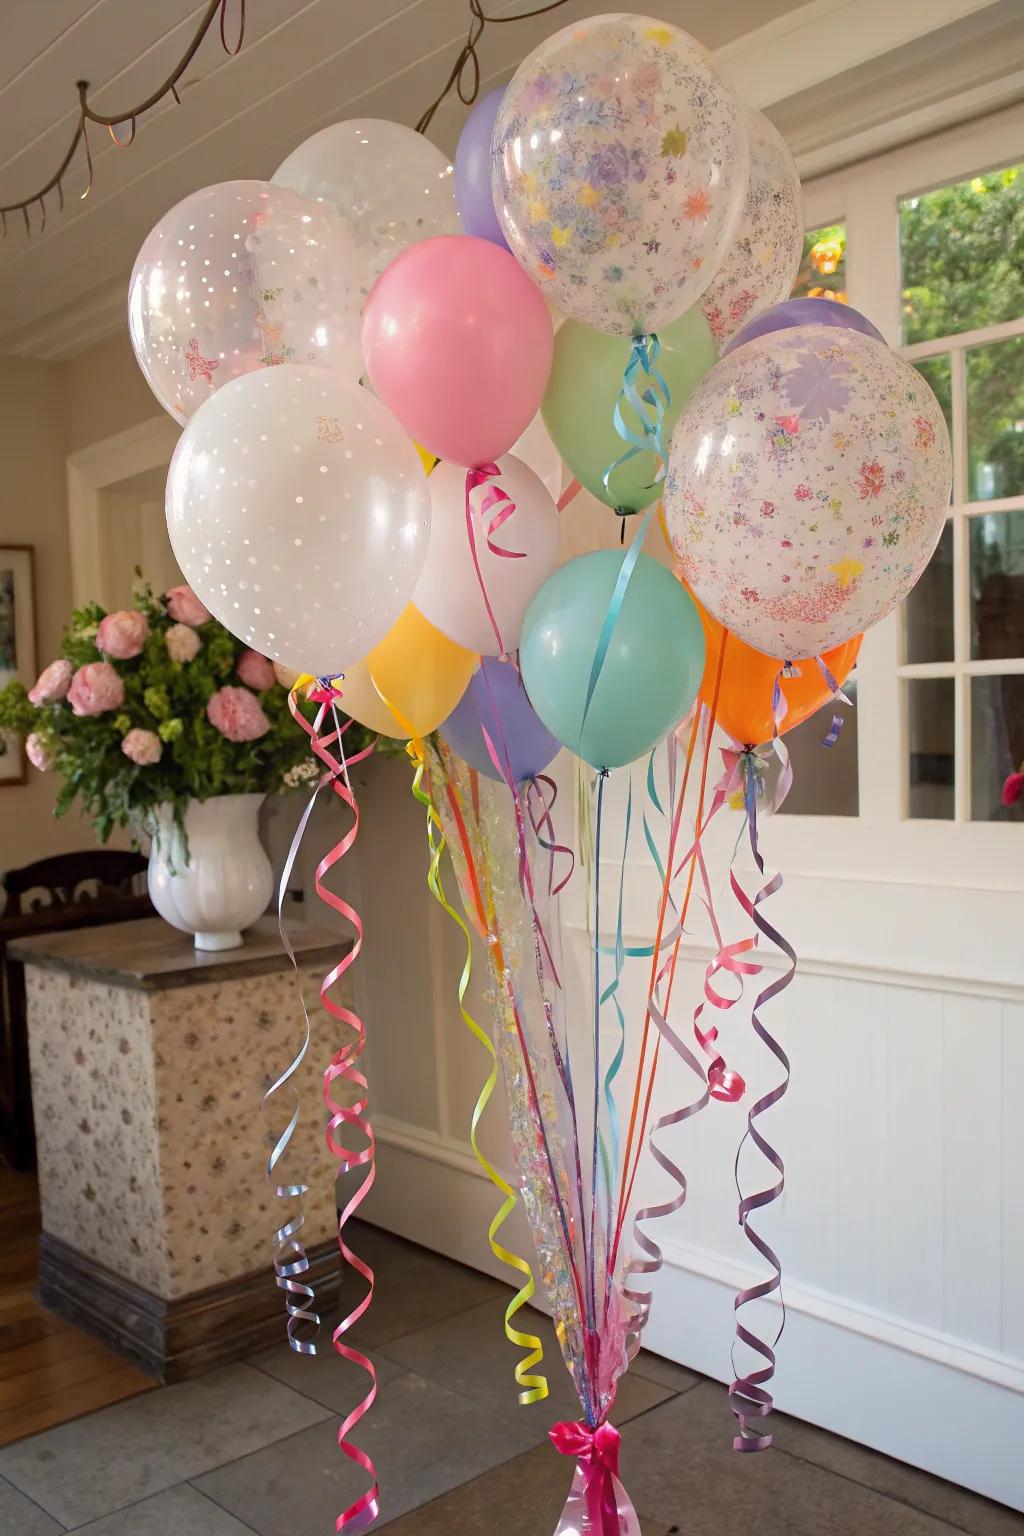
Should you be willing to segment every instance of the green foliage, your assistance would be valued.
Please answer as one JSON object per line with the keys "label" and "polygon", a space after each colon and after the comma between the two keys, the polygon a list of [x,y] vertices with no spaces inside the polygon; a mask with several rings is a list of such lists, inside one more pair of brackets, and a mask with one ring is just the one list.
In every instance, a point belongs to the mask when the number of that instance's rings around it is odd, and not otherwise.
{"label": "green foliage", "polygon": [[[823,291],[830,293],[844,292],[846,287],[846,231],[844,223],[809,230],[805,233],[803,254],[800,268],[791,294],[794,298],[807,296],[813,291],[816,296],[821,296]],[[815,260],[822,246],[834,246],[838,249],[838,264],[834,272],[821,271]]]}
{"label": "green foliage", "polygon": [[[1015,166],[902,201],[899,209],[903,281],[903,337],[908,344],[998,324],[1024,316],[1024,166]],[[969,474],[972,497],[982,499],[1024,492],[1024,368],[1024,340],[1013,338],[967,352]],[[949,415],[948,362],[932,360],[920,367]]]}
{"label": "green foliage", "polygon": [[[169,802],[180,816],[188,799],[240,793],[273,793],[317,778],[306,734],[291,717],[286,689],[276,686],[256,694],[270,728],[257,741],[231,742],[210,723],[205,710],[210,699],[223,686],[244,687],[235,670],[245,647],[213,619],[198,628],[202,648],[190,663],[172,661],[164,638],[172,623],[163,603],[142,585],[135,592],[136,608],[145,614],[151,628],[141,655],[128,660],[108,659],[124,685],[124,701],[115,713],[77,717],[65,700],[34,706],[22,684],[15,681],[0,691],[0,730],[40,734],[52,753],[54,769],[62,780],[55,812],[63,815],[76,800],[91,818],[102,842],[116,825],[143,831],[157,805]],[[77,667],[102,659],[94,641],[105,611],[95,603],[74,611],[60,653]],[[155,733],[163,745],[159,763],[135,765],[122,750],[123,737],[133,728]],[[354,723],[345,735],[346,749],[351,755],[369,742],[369,733]],[[302,713],[311,721],[316,707],[302,704]]]}

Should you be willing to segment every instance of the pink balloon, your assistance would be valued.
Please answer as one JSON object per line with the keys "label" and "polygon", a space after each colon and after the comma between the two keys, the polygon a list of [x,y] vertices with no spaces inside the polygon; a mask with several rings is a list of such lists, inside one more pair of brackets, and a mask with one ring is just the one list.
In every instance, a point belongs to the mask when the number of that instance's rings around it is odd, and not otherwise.
{"label": "pink balloon", "polygon": [[553,327],[543,296],[509,253],[488,240],[467,236],[447,236],[420,242],[401,253],[375,282],[364,307],[363,352],[372,386],[414,439],[442,459],[468,467],[491,462],[509,450],[536,414],[546,387],[553,357]]}

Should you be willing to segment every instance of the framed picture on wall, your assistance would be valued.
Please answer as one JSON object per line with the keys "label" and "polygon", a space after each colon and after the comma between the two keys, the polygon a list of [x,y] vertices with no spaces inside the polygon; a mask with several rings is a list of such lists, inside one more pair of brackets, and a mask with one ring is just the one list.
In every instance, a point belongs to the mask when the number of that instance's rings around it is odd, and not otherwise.
{"label": "framed picture on wall", "polygon": [[[32,545],[0,545],[0,689],[15,678],[30,687],[37,677],[35,600]],[[26,775],[24,742],[13,733],[3,732],[0,736],[0,786],[25,783]]]}

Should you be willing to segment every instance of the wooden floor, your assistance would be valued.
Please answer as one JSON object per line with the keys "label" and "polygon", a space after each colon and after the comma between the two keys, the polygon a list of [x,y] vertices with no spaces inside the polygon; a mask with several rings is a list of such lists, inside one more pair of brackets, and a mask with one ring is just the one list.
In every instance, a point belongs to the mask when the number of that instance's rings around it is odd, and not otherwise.
{"label": "wooden floor", "polygon": [[43,1309],[34,1298],[40,1218],[36,1177],[0,1167],[0,1445],[5,1445],[154,1387],[151,1379],[87,1335]]}

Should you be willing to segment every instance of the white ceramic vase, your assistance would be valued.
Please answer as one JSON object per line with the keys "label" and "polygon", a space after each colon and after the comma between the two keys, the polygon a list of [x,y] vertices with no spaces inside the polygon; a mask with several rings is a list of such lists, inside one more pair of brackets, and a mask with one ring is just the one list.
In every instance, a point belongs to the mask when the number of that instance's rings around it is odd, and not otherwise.
{"label": "white ceramic vase", "polygon": [[184,816],[187,850],[169,803],[157,808],[148,869],[148,891],[158,914],[174,927],[194,936],[196,949],[211,951],[229,949],[242,945],[242,931],[264,913],[273,891],[272,867],[258,836],[258,812],[264,798],[262,794],[221,795],[204,801],[189,800]]}

